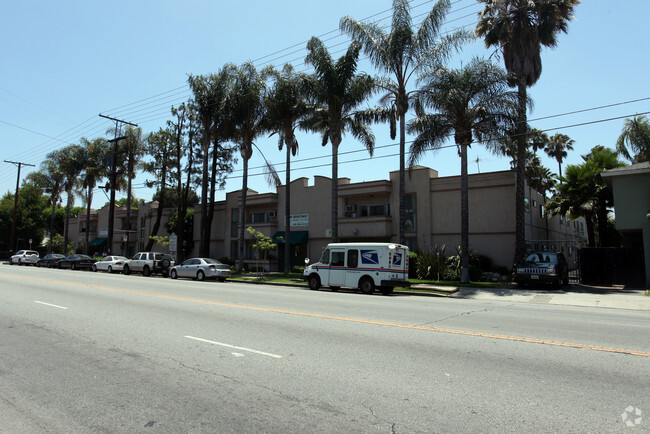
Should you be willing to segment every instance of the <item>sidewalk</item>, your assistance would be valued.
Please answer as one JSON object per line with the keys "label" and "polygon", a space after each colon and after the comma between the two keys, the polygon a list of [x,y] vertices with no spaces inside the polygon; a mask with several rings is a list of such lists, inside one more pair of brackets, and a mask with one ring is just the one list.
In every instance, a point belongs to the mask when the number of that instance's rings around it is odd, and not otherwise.
{"label": "sidewalk", "polygon": [[597,307],[650,311],[650,297],[644,295],[645,289],[628,289],[618,286],[604,288],[575,284],[560,290],[502,288],[498,289],[459,288],[459,291],[450,296],[456,298],[483,300],[492,300],[512,302]]}

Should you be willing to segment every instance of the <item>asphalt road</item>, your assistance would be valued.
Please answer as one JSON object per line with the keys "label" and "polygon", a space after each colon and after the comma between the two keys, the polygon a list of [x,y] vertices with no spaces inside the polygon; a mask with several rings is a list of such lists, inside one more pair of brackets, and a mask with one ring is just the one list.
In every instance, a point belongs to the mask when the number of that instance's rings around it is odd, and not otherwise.
{"label": "asphalt road", "polygon": [[407,296],[370,296],[349,292],[311,291],[297,288],[153,278],[2,265],[0,273],[0,432],[430,432],[648,432],[650,423],[650,314],[641,311]]}

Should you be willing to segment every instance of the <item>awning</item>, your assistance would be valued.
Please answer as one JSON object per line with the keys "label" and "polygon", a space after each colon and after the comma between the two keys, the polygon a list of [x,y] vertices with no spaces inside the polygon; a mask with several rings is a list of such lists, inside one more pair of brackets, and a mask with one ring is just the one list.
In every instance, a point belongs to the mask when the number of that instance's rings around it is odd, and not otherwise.
{"label": "awning", "polygon": [[[308,241],[308,231],[290,231],[290,244],[306,244]],[[280,231],[275,233],[272,237],[273,242],[277,244],[285,244],[286,235],[285,237],[285,231]]]}
{"label": "awning", "polygon": [[94,240],[89,243],[89,245],[96,246],[106,244],[107,240],[107,238],[95,238]]}

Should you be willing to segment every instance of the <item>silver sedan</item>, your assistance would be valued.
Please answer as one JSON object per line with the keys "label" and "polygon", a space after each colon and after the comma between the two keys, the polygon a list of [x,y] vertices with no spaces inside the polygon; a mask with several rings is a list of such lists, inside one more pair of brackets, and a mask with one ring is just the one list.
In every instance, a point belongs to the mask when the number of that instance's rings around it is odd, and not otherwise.
{"label": "silver sedan", "polygon": [[229,266],[211,258],[192,258],[186,260],[180,265],[172,267],[170,271],[170,276],[173,280],[179,277],[189,277],[201,281],[207,278],[214,278],[224,282],[231,274]]}
{"label": "silver sedan", "polygon": [[123,256],[106,256],[101,260],[93,264],[92,271],[107,271],[108,273],[119,272],[123,271],[124,264],[128,259]]}

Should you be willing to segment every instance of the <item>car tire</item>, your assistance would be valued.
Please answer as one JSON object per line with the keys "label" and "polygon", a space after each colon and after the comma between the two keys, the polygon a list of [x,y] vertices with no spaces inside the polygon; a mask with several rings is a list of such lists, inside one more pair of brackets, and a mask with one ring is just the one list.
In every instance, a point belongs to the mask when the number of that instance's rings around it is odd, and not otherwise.
{"label": "car tire", "polygon": [[71,265],[71,270],[76,270],[76,266],[74,262],[72,262]]}
{"label": "car tire", "polygon": [[162,262],[162,267],[166,269],[170,267],[171,263],[169,259],[163,259]]}
{"label": "car tire", "polygon": [[149,277],[151,275],[151,271],[149,267],[147,266],[145,266],[142,271],[142,275],[146,277]]}
{"label": "car tire", "polygon": [[199,281],[204,281],[205,279],[205,274],[202,270],[198,270],[197,272],[196,279]]}
{"label": "car tire", "polygon": [[49,262],[48,261],[47,268],[52,268],[52,264],[53,263]]}
{"label": "car tire", "polygon": [[309,289],[314,290],[318,290],[321,286],[320,278],[316,275],[313,275],[308,278]]}
{"label": "car tire", "polygon": [[375,285],[372,279],[367,277],[365,277],[360,281],[359,288],[361,289],[362,293],[369,295],[373,294],[375,290]]}
{"label": "car tire", "polygon": [[107,269],[107,273],[112,274],[113,272],[112,266],[109,265]]}
{"label": "car tire", "polygon": [[42,265],[38,262],[35,264],[37,268],[40,268],[41,266]]}
{"label": "car tire", "polygon": [[173,279],[177,279],[178,278],[177,271],[173,269],[172,269],[170,273],[170,277]]}
{"label": "car tire", "polygon": [[95,264],[93,264],[91,268],[93,272],[97,272],[97,268]]}
{"label": "car tire", "polygon": [[58,261],[57,265],[58,269],[62,269],[63,268],[60,261],[59,263]]}
{"label": "car tire", "polygon": [[128,275],[130,274],[130,269],[128,265],[124,265],[123,270],[123,274]]}

